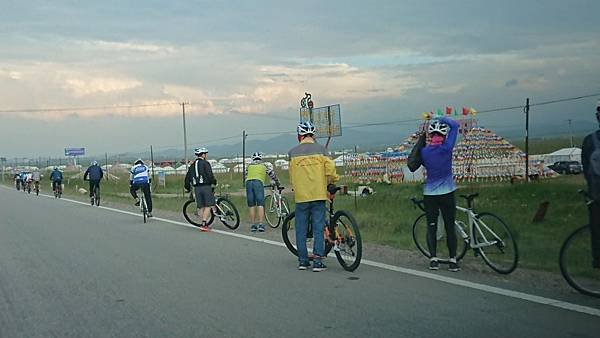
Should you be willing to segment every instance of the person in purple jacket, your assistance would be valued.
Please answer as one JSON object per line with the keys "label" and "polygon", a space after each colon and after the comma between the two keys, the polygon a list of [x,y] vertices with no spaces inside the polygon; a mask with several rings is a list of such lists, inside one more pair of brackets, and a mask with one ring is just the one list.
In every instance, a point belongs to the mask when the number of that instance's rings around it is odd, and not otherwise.
{"label": "person in purple jacket", "polygon": [[452,168],[453,150],[458,136],[459,124],[450,118],[443,117],[429,124],[428,132],[431,137],[430,143],[421,150],[422,161],[427,173],[424,189],[424,203],[428,225],[427,234],[427,245],[431,255],[429,269],[434,270],[439,270],[439,263],[436,252],[436,240],[438,215],[441,210],[447,237],[447,243],[450,256],[449,270],[455,272],[461,270],[456,260],[457,242],[456,233],[454,227],[456,215],[456,205],[454,193],[456,189]]}

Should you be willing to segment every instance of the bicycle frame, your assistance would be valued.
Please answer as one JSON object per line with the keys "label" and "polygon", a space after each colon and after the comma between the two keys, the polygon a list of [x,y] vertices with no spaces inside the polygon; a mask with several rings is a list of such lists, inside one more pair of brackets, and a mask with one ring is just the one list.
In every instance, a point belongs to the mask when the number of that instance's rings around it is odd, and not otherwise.
{"label": "bicycle frame", "polygon": [[[461,235],[463,239],[469,239],[469,248],[475,249],[490,246],[502,241],[486,224],[482,222],[477,218],[477,214],[471,208],[467,208],[456,206],[457,211],[467,214],[468,220],[468,235],[465,231],[460,221],[455,221],[455,225],[459,230]],[[486,238],[485,234],[481,231],[480,227],[484,228],[492,234],[495,238],[495,240],[491,241]],[[477,233],[484,241],[478,244],[475,239],[475,238]]]}

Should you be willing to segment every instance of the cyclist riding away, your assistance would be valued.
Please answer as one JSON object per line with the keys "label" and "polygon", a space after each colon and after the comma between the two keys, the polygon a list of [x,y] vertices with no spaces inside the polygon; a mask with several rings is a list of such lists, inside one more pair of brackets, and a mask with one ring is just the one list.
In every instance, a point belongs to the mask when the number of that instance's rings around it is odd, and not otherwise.
{"label": "cyclist riding away", "polygon": [[256,151],[252,156],[252,163],[246,168],[245,177],[247,204],[249,208],[249,216],[251,224],[251,231],[254,232],[265,232],[264,217],[264,202],[265,198],[264,189],[264,185],[267,175],[279,186],[279,181],[270,163],[262,161],[262,153]]}
{"label": "cyclist riding away", "polygon": [[[584,175],[588,186],[588,192],[595,201],[589,205],[589,221],[591,232],[592,241],[591,241],[593,261],[593,268],[600,268],[600,206],[598,201],[600,201],[600,129],[586,136],[583,141],[582,148],[581,159],[583,166]],[[600,102],[599,100],[596,109],[596,119],[600,123]]]}
{"label": "cyclist riding away", "polygon": [[296,205],[296,244],[298,252],[299,270],[307,270],[310,266],[306,242],[309,219],[312,225],[314,240],[313,255],[314,253],[313,272],[326,271],[326,266],[322,261],[325,249],[324,230],[327,212],[326,201],[329,197],[327,188],[329,184],[335,183],[339,179],[334,162],[329,158],[327,149],[314,141],[315,127],[310,121],[303,121],[297,127],[297,137],[300,144],[289,151],[288,155],[290,159],[289,170],[291,184],[294,190]]}
{"label": "cyclist riding away", "polygon": [[424,204],[428,226],[427,231],[427,245],[431,255],[429,269],[434,270],[439,270],[439,263],[436,255],[438,218],[440,210],[444,223],[449,254],[449,271],[455,272],[461,270],[456,260],[457,240],[454,226],[456,215],[456,205],[454,193],[456,189],[452,169],[453,149],[457,139],[459,126],[457,122],[447,117],[443,117],[438,120],[434,120],[428,127],[428,132],[431,137],[430,143],[421,150],[422,161],[427,173],[424,189]]}
{"label": "cyclist riding away", "polygon": [[35,189],[39,189],[40,181],[42,176],[39,170],[37,169],[33,171],[32,175],[32,179],[34,186]]}
{"label": "cyclist riding away", "polygon": [[61,171],[59,171],[58,167],[54,167],[53,171],[52,172],[49,177],[52,183],[52,188],[53,192],[55,191],[57,187],[61,187],[63,178],[63,175]]}
{"label": "cyclist riding away", "polygon": [[135,205],[138,206],[140,205],[140,200],[137,194],[137,190],[141,189],[144,195],[147,207],[147,217],[152,217],[152,200],[150,187],[151,179],[149,173],[149,169],[144,163],[141,159],[137,159],[134,164],[130,171],[130,192],[132,196],[135,200]]}
{"label": "cyclist riding away", "polygon": [[194,153],[197,158],[189,168],[184,181],[184,187],[186,192],[190,192],[192,185],[194,188],[195,200],[202,222],[200,228],[201,231],[210,231],[210,227],[208,224],[211,214],[211,208],[215,206],[215,200],[214,191],[211,185],[216,185],[217,181],[213,174],[211,165],[207,160],[208,149],[204,147],[194,149]]}
{"label": "cyclist riding away", "polygon": [[15,172],[13,179],[14,178],[15,185],[17,190],[20,190],[22,181],[20,172]]}
{"label": "cyclist riding away", "polygon": [[103,176],[103,171],[99,165],[97,161],[93,160],[85,172],[83,177],[84,181],[89,180],[89,195],[93,204],[93,196],[94,189],[96,189],[98,196],[100,191],[100,183]]}

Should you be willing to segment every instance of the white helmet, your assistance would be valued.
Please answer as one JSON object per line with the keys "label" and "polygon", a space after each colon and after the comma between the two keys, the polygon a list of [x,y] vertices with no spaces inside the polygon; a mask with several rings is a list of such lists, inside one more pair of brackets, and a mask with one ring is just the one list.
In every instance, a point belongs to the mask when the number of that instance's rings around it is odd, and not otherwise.
{"label": "white helmet", "polygon": [[95,160],[91,162],[91,166],[95,166],[98,165],[98,162]]}
{"label": "white helmet", "polygon": [[208,149],[204,147],[199,147],[194,150],[194,154],[198,156],[204,153],[208,153]]}
{"label": "white helmet", "polygon": [[263,155],[261,152],[254,152],[252,156],[252,160],[261,160]]}
{"label": "white helmet", "polygon": [[298,124],[297,129],[298,136],[299,135],[315,134],[315,128],[313,124],[309,121],[302,121]]}
{"label": "white helmet", "polygon": [[448,135],[449,127],[447,124],[437,120],[431,123],[428,128],[428,133],[430,134],[434,133],[438,133],[444,136]]}
{"label": "white helmet", "polygon": [[138,158],[134,163],[134,165],[138,164],[142,164],[143,165],[144,163],[142,159],[140,158]]}

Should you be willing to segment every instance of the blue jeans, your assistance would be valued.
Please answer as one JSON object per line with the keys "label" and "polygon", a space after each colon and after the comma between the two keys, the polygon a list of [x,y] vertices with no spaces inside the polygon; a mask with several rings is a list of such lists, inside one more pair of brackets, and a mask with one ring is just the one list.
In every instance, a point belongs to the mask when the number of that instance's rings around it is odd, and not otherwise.
{"label": "blue jeans", "polygon": [[260,206],[264,206],[265,195],[264,192],[264,187],[262,181],[254,179],[246,181],[246,187],[247,203],[248,207]]}
{"label": "blue jeans", "polygon": [[300,263],[305,263],[309,262],[307,246],[306,242],[309,223],[309,219],[312,226],[313,238],[314,244],[313,253],[317,261],[325,255],[325,242],[324,235],[325,219],[327,212],[325,201],[311,201],[307,202],[297,203],[295,211],[296,225],[296,244],[298,252],[298,259]]}

